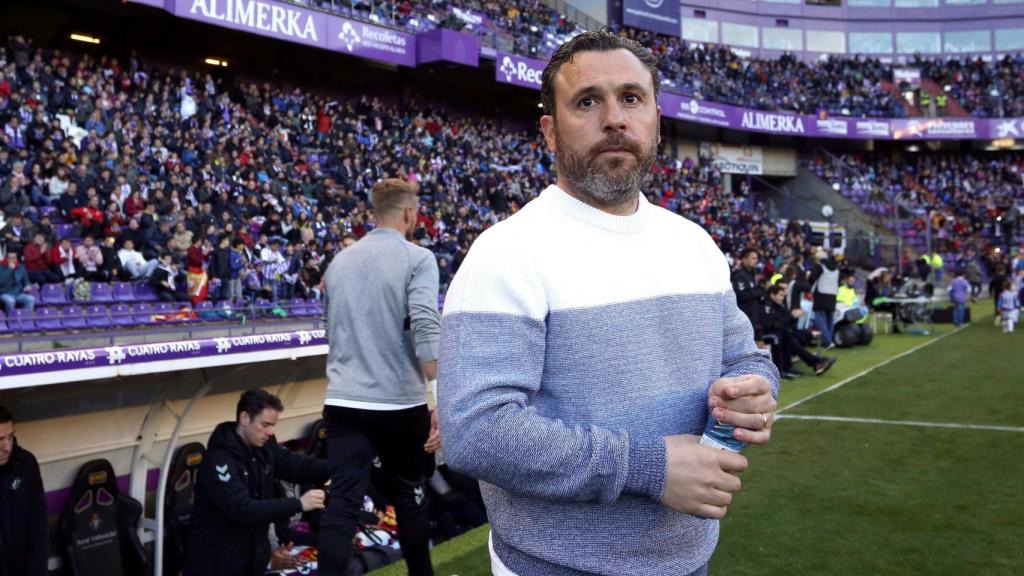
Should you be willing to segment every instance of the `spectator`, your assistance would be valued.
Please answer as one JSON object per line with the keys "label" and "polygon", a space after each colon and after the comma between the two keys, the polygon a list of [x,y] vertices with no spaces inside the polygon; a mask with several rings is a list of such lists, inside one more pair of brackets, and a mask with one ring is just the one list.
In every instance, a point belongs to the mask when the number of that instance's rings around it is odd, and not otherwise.
{"label": "spectator", "polygon": [[134,240],[126,239],[123,243],[121,249],[118,251],[117,256],[121,264],[121,268],[126,274],[128,280],[144,280],[149,278],[153,271],[160,263],[156,260],[147,261],[140,251],[135,250]]}
{"label": "spectator", "polygon": [[5,244],[5,250],[21,251],[27,244],[31,242],[34,235],[34,228],[30,223],[26,223],[22,215],[18,213],[14,213],[10,217],[6,224],[0,231],[0,236]]}
{"label": "spectator", "polygon": [[52,259],[54,263],[58,268],[62,279],[69,280],[81,276],[79,270],[76,266],[76,252],[69,238],[64,238],[60,240],[60,245],[55,248],[55,253]]}
{"label": "spectator", "polygon": [[50,247],[42,233],[36,232],[31,243],[26,245],[24,250],[25,266],[28,275],[29,281],[35,284],[41,284],[58,282],[61,278],[53,269],[52,254]]}
{"label": "spectator", "polygon": [[21,306],[31,313],[34,309],[35,303],[35,297],[28,293],[29,281],[25,268],[19,260],[19,252],[8,250],[4,264],[0,268],[0,295],[7,317],[11,316],[17,306]]}
{"label": "spectator", "polygon": [[76,266],[80,272],[78,276],[90,281],[106,281],[110,278],[104,278],[102,267],[104,260],[103,254],[99,247],[95,244],[95,238],[90,234],[83,237],[83,243],[76,248],[75,253]]}
{"label": "spectator", "polygon": [[178,273],[173,263],[173,255],[169,252],[164,252],[160,257],[157,265],[150,275],[149,282],[160,300],[166,302],[183,302],[189,299],[187,294],[183,291],[178,289],[176,282]]}
{"label": "spectator", "polygon": [[116,236],[107,235],[103,239],[99,246],[102,257],[102,262],[99,268],[99,277],[104,281],[110,281],[126,277],[126,273],[122,269],[116,246]]}

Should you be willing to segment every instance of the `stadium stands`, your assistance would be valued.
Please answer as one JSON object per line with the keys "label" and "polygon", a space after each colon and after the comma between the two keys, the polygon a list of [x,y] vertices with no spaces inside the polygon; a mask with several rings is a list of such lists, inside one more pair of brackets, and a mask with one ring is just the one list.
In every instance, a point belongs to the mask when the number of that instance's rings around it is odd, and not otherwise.
{"label": "stadium stands", "polygon": [[[38,229],[50,246],[68,237],[77,248],[85,235],[95,235],[102,264],[95,266],[79,251],[72,259],[49,247],[45,258],[54,272],[66,277],[73,259],[75,276],[87,276],[88,283],[42,285],[37,291],[37,313],[18,311],[7,318],[7,329],[42,331],[83,327],[76,311],[65,320],[49,311],[73,304],[84,306],[85,327],[126,326],[216,320],[192,312],[200,297],[173,305],[183,317],[147,305],[160,299],[147,277],[161,252],[171,251],[180,295],[187,288],[186,273],[206,271],[208,298],[219,301],[231,276],[228,253],[216,253],[221,236],[243,239],[241,279],[253,317],[316,316],[317,282],[333,251],[345,237],[359,238],[374,226],[365,195],[374,181],[390,174],[418,181],[424,202],[415,239],[444,259],[443,279],[453,275],[473,240],[484,229],[515,211],[552,180],[553,159],[539,134],[500,128],[495,118],[461,117],[439,105],[419,101],[400,109],[368,94],[354,100],[248,83],[227,86],[196,70],[161,71],[133,56],[129,61],[41,50],[17,35],[6,39],[0,61],[0,109],[9,111],[0,132],[0,242],[3,250],[23,248]],[[786,55],[774,60],[745,59],[723,46],[704,46],[627,28],[621,32],[649,45],[659,58],[665,88],[750,108],[871,117],[900,117],[909,113],[892,84],[892,66],[873,59],[836,57],[811,64]],[[951,194],[937,190],[931,174],[941,160],[926,156],[917,172],[902,176],[884,155],[860,155],[848,161],[859,166],[843,173],[819,162],[813,168],[820,177],[835,182],[866,211],[885,216],[896,198],[913,209],[943,209],[953,223],[979,218],[983,224],[953,233],[955,249],[972,232],[985,232],[989,198],[1020,198],[1018,155],[981,166],[966,156],[941,176],[946,183],[957,166],[973,170],[966,189]],[[650,200],[701,223],[729,253],[748,243],[760,248],[773,267],[805,246],[810,235],[769,221],[765,209],[743,189],[726,194],[721,175],[709,162],[660,158],[655,167]],[[922,60],[917,63],[976,115],[1019,114],[1023,98],[994,96],[1019,94],[1024,57],[1017,55],[994,63]],[[517,46],[544,46],[574,32],[576,28],[541,2],[497,2],[479,6],[484,28],[514,32]],[[355,17],[412,28],[441,25],[459,28],[466,22],[453,17],[456,3],[378,3]],[[311,0],[310,7],[345,12],[369,7]],[[1004,188],[998,193],[970,196],[995,183]],[[272,255],[271,238],[290,246]],[[1000,170],[1000,178],[988,179],[980,171]],[[130,239],[137,250],[118,250]]]}

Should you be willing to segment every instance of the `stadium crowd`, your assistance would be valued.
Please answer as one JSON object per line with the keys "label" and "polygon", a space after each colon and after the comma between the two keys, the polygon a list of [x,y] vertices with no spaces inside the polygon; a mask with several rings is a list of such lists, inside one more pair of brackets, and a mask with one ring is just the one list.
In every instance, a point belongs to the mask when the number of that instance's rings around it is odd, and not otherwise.
{"label": "stadium crowd", "polygon": [[[922,251],[930,234],[933,249],[945,257],[945,261],[949,267],[969,253],[983,257],[984,271],[991,277],[1000,263],[1005,265],[1022,237],[1020,207],[1024,200],[1024,153],[1005,152],[980,154],[964,153],[908,154],[898,158],[879,153],[859,153],[846,155],[841,159],[820,156],[810,162],[810,167],[818,176],[833,184],[868,212],[881,216],[911,241],[910,245]],[[894,206],[900,210],[902,223],[897,225],[893,218]],[[907,263],[916,265],[918,258],[916,254],[907,254]]]}
{"label": "stadium crowd", "polygon": [[[803,61],[788,52],[774,59],[744,57],[726,45],[698,43],[625,26],[618,31],[650,47],[658,58],[665,88],[711,101],[764,110],[863,117],[902,118],[910,114],[893,79],[893,65],[863,55],[831,56],[819,61]],[[559,43],[582,29],[540,0],[525,2],[496,1],[440,2],[415,1],[366,3],[322,0],[294,0],[300,4],[418,32],[441,26],[479,34],[486,45],[537,58],[546,58]],[[934,80],[967,111],[976,117],[1024,117],[1024,55],[1017,53],[988,63],[979,57],[954,57],[931,59],[916,55],[908,66],[921,69],[924,77]],[[477,25],[455,15],[453,8],[468,9],[486,18]]]}
{"label": "stadium crowd", "polygon": [[922,70],[923,75],[936,81],[940,86],[947,87],[950,95],[958,101],[972,115],[978,117],[1024,117],[1024,54],[1019,54],[1007,55],[993,62],[986,62],[980,58],[951,58],[944,60],[920,60],[916,63]]}
{"label": "stadium crowd", "polygon": [[[427,102],[400,107],[370,96],[349,100],[256,84],[226,86],[208,74],[184,70],[154,70],[133,55],[128,61],[41,51],[25,38],[11,36],[0,49],[0,250],[20,254],[25,271],[11,275],[6,310],[33,304],[24,295],[30,286],[79,278],[92,281],[133,280],[149,282],[163,301],[189,300],[182,287],[187,273],[206,273],[210,300],[318,298],[320,278],[335,251],[355,241],[375,226],[366,192],[380,178],[398,176],[418,183],[423,198],[415,240],[437,253],[443,289],[478,234],[528,201],[552,179],[553,160],[539,134],[500,129],[493,119],[466,117]],[[862,197],[865,209],[881,213],[896,197],[922,213],[913,223],[918,232],[926,214],[942,216],[934,234],[952,254],[977,232],[1009,240],[1017,214],[1002,210],[1021,198],[1021,156],[922,156],[908,172],[882,156],[855,156],[860,169],[843,173],[823,161],[814,165],[819,175]],[[709,159],[673,159],[661,156],[649,186],[649,200],[701,223],[732,258],[748,246],[760,251],[768,275],[810,246],[809,227],[769,221],[764,208],[754,202],[745,183],[729,194]],[[708,66],[740,66],[721,51],[686,50]],[[660,54],[672,49],[653,36],[640,36]],[[989,255],[987,246],[970,245]]]}
{"label": "stadium crowd", "polygon": [[903,117],[908,114],[901,101],[885,88],[883,82],[892,82],[892,69],[878,60],[859,56],[847,57],[830,56],[827,60],[811,63],[802,61],[790,54],[785,54],[776,59],[743,58],[727,46],[695,44],[682,39],[628,28],[621,32],[648,46],[658,55],[665,88],[707,100],[756,109],[814,114],[824,111],[834,115],[873,117]]}
{"label": "stadium crowd", "polygon": [[[15,291],[22,293],[26,283],[60,282],[79,277],[93,281],[150,280],[163,300],[184,300],[180,287],[166,278],[206,270],[213,299],[318,297],[319,280],[334,251],[361,237],[375,225],[366,194],[378,179],[396,175],[418,183],[422,201],[415,241],[436,251],[444,288],[481,229],[502,219],[535,196],[551,179],[553,160],[540,135],[499,129],[491,119],[460,116],[421,102],[399,108],[367,95],[355,101],[249,84],[225,87],[208,75],[179,70],[155,71],[134,57],[123,65],[116,59],[41,52],[24,39],[14,36],[0,55],[0,207],[3,211],[0,249],[22,255],[26,273]],[[720,174],[708,161],[659,158],[650,187],[650,200],[702,223],[728,250],[750,237],[768,254],[781,250],[783,235],[750,200],[745,187],[726,195]]]}

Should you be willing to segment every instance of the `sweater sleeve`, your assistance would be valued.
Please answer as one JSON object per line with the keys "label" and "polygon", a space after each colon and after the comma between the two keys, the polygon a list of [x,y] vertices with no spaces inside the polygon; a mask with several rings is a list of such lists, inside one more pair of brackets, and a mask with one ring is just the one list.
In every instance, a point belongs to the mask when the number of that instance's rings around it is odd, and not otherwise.
{"label": "sweater sleeve", "polygon": [[722,366],[721,377],[731,377],[752,374],[761,375],[769,381],[773,397],[778,398],[780,380],[778,371],[767,350],[757,348],[750,321],[738,306],[729,281],[728,266],[724,258],[721,259],[721,273],[724,277],[723,287],[726,293],[722,300],[723,335]]}
{"label": "sweater sleeve", "polygon": [[458,273],[447,296],[443,320],[439,364],[438,397],[442,438],[449,466],[512,493],[560,501],[611,503],[627,492],[659,499],[664,488],[666,460],[664,438],[636,440],[626,432],[595,426],[569,426],[556,417],[539,413],[530,400],[542,387],[546,342],[546,298],[540,282],[512,257],[513,250],[498,250],[485,233],[477,240]]}
{"label": "sweater sleeve", "polygon": [[437,360],[441,326],[437,308],[439,289],[439,274],[437,264],[432,254],[424,250],[414,266],[411,280],[408,287],[409,316],[417,360],[422,363]]}

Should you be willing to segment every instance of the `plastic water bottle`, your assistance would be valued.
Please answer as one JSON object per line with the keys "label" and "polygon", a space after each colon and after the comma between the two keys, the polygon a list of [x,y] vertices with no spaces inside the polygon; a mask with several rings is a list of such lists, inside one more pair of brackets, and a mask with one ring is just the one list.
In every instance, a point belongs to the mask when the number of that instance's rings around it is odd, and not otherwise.
{"label": "plastic water bottle", "polygon": [[743,448],[747,443],[737,440],[732,433],[735,427],[731,424],[721,422],[715,419],[710,413],[703,433],[699,443],[710,447],[733,452],[738,452]]}

